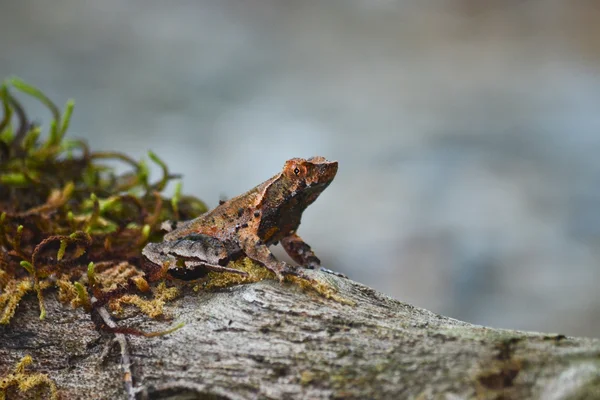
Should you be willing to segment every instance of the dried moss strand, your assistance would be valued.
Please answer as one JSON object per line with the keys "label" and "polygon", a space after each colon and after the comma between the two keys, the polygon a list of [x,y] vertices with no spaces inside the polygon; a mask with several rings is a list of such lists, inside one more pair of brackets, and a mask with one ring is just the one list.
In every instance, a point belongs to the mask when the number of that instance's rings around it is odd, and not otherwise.
{"label": "dried moss strand", "polygon": [[102,159],[114,159],[122,161],[132,166],[137,170],[139,166],[137,161],[123,153],[117,152],[93,152],[90,156],[91,160]]}
{"label": "dried moss strand", "polygon": [[154,208],[151,214],[148,215],[146,219],[146,224],[147,224],[152,227],[156,225],[158,225],[157,224],[159,220],[161,211],[162,211],[163,203],[162,197],[161,197],[159,192],[155,191],[152,194],[155,199]]}
{"label": "dried moss strand", "polygon": [[160,191],[164,190],[165,187],[169,180],[169,171],[167,166],[154,152],[150,151],[148,153],[149,158],[154,162],[161,168],[162,172],[162,176],[161,180],[154,185],[154,190]]}
{"label": "dried moss strand", "polygon": [[[0,98],[2,102],[3,110],[3,118],[0,122],[0,134],[2,134],[7,126],[8,126],[12,117],[12,109],[9,104],[8,90],[5,84],[0,86]],[[10,145],[10,141],[5,144]],[[6,137],[2,139],[7,139]]]}
{"label": "dried moss strand", "polygon": [[[121,333],[115,333],[115,340],[119,344],[121,352],[121,367],[123,372],[125,389],[129,400],[135,400],[136,397],[133,385],[133,378],[131,368],[131,363],[126,336]],[[108,312],[104,307],[101,306],[96,308],[97,311],[102,320],[109,328],[116,329],[118,328]],[[91,301],[93,306],[97,302],[97,298],[92,297]]]}
{"label": "dried moss strand", "polygon": [[35,98],[44,104],[51,112],[53,116],[53,122],[52,120],[50,135],[46,146],[53,146],[58,144],[61,138],[58,133],[57,121],[60,121],[61,115],[59,108],[40,90],[17,77],[12,77],[9,81],[14,88]]}
{"label": "dried moss strand", "polygon": [[10,248],[10,244],[7,239],[6,236],[6,226],[5,222],[6,218],[6,212],[2,212],[1,214],[0,212],[0,246],[2,246],[6,248]]}
{"label": "dried moss strand", "polygon": [[28,119],[27,115],[19,102],[13,97],[9,94],[7,94],[10,105],[13,110],[17,116],[19,123],[19,127],[11,144],[11,146],[14,150],[14,152],[18,155],[23,153],[21,149],[18,147],[30,128]]}
{"label": "dried moss strand", "polygon": [[78,139],[63,139],[61,149],[64,151],[71,151],[76,149],[80,149],[82,153],[81,158],[83,165],[89,165],[91,152],[87,143],[82,140]]}

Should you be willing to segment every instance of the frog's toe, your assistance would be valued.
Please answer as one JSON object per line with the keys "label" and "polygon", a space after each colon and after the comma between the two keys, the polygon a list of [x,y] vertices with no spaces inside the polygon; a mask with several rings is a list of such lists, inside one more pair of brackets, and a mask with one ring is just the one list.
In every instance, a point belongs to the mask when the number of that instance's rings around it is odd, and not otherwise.
{"label": "frog's toe", "polygon": [[307,262],[304,264],[305,268],[310,269],[315,269],[317,270],[321,268],[320,260],[316,257],[312,256],[314,257],[308,257]]}
{"label": "frog's toe", "polygon": [[273,270],[273,271],[280,282],[284,281],[286,276],[292,275],[294,276],[298,276],[302,273],[297,269],[297,267],[282,262],[277,264],[277,265]]}

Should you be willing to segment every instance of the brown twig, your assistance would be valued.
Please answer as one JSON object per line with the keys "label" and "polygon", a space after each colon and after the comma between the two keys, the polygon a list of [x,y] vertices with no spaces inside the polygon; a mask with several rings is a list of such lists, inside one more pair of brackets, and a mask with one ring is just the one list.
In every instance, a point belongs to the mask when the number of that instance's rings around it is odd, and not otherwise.
{"label": "brown twig", "polygon": [[[114,333],[115,337],[115,341],[119,344],[121,356],[121,366],[124,376],[124,383],[128,400],[136,400],[135,391],[133,385],[133,381],[131,369],[131,361],[129,353],[127,340],[125,334],[121,333]],[[105,307],[101,306],[95,308],[98,314],[106,325],[107,326],[112,329],[118,329],[118,327],[109,314]],[[92,306],[98,301],[93,295],[91,301]]]}

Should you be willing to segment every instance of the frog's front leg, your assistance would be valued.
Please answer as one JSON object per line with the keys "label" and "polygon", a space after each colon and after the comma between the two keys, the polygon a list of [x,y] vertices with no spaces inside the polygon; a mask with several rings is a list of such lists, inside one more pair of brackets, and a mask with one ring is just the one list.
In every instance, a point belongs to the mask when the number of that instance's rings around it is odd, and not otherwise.
{"label": "frog's front leg", "polygon": [[292,233],[281,240],[282,246],[289,256],[295,261],[306,268],[313,269],[318,269],[324,272],[332,274],[340,277],[347,278],[347,276],[341,273],[336,272],[326,268],[321,267],[321,263],[319,259],[308,244],[304,242],[300,236],[295,233]]}
{"label": "frog's front leg", "polygon": [[306,278],[303,273],[292,266],[278,260],[271,252],[267,246],[258,239],[244,238],[246,239],[240,241],[240,243],[242,250],[246,256],[264,266],[275,274],[280,281],[284,280],[285,276],[290,275],[298,276],[304,278]]}
{"label": "frog's front leg", "polygon": [[320,261],[308,244],[304,242],[300,236],[294,233],[284,237],[281,241],[281,245],[290,257],[295,261],[306,268],[312,269],[316,269],[320,268]]}

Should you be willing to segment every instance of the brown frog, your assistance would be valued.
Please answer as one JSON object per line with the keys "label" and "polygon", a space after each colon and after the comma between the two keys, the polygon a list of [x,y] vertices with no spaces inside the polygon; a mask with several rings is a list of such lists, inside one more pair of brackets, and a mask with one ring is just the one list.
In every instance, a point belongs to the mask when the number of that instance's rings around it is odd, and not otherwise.
{"label": "brown frog", "polygon": [[331,162],[320,156],[307,159],[295,158],[288,160],[280,173],[249,191],[239,196],[222,203],[214,209],[192,220],[180,223],[164,236],[164,242],[147,244],[142,253],[146,261],[159,267],[169,262],[168,273],[176,278],[188,280],[198,278],[210,271],[232,272],[246,274],[242,271],[226,267],[228,263],[244,257],[248,257],[269,269],[281,280],[287,275],[303,276],[301,272],[294,267],[276,259],[268,247],[279,242],[294,261],[307,268],[320,268],[320,261],[308,245],[296,234],[303,212],[334,179],[339,164],[335,161]]}

